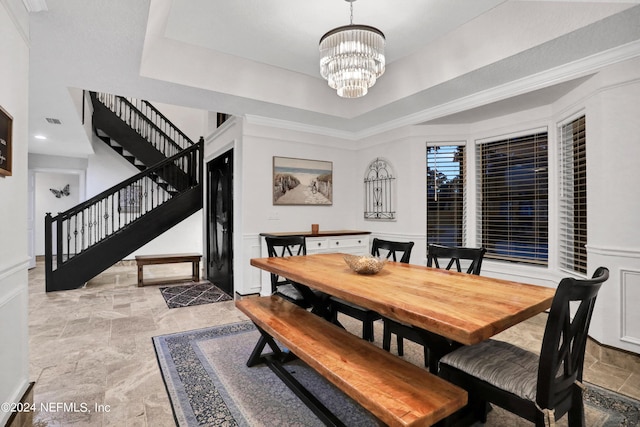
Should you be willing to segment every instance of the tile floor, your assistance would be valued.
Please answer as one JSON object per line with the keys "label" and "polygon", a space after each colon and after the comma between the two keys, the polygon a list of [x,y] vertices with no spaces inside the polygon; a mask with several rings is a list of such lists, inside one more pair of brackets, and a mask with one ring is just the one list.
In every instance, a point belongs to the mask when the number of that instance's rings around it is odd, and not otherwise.
{"label": "tile floor", "polygon": [[[245,316],[235,309],[233,301],[169,310],[156,286],[136,288],[136,267],[125,262],[108,270],[91,281],[83,289],[50,293],[45,292],[43,263],[29,272],[29,314],[30,380],[35,381],[34,402],[38,408],[44,402],[51,410],[37,413],[34,418],[34,426],[174,426],[169,402],[157,364],[151,340],[153,336],[246,320]],[[603,351],[595,347],[590,352],[604,359],[614,361],[623,367],[606,364],[589,354],[585,367],[585,379],[600,385],[640,399],[640,357],[622,357],[602,355]],[[502,338],[538,350],[546,315],[542,314],[502,334]],[[151,270],[150,275],[182,275],[180,264]],[[84,404],[91,412],[84,411]]]}

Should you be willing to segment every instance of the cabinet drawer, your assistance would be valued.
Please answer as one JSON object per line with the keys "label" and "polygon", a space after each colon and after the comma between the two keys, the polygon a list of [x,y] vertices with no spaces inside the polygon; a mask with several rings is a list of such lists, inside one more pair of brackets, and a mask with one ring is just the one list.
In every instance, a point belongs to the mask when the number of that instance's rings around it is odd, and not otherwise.
{"label": "cabinet drawer", "polygon": [[327,249],[329,246],[328,239],[307,238],[306,241],[307,250],[310,251],[316,250]]}
{"label": "cabinet drawer", "polygon": [[368,239],[362,238],[342,238],[338,239],[329,239],[329,247],[333,249],[347,248],[354,247],[360,247],[368,244]]}

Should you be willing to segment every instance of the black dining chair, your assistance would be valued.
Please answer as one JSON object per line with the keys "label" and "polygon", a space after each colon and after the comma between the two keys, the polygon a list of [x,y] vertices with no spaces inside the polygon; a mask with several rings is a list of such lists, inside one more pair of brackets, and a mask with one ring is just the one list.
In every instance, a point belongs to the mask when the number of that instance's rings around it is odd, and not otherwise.
{"label": "black dining chair", "polygon": [[[486,250],[485,248],[452,247],[430,244],[427,253],[427,266],[449,270],[453,267],[459,272],[464,272],[471,274],[479,275]],[[390,319],[384,318],[383,341],[383,349],[390,351],[391,335],[395,333],[397,340],[397,351],[400,356],[404,356],[404,344],[403,339],[407,339],[423,346],[425,365],[433,370],[438,368],[434,361],[430,362],[429,352],[444,346],[448,348],[448,341],[436,335]]]}
{"label": "black dining chair", "polygon": [[549,312],[539,355],[502,341],[490,340],[457,349],[440,359],[439,376],[467,390],[469,394],[469,404],[466,408],[482,421],[486,421],[487,402],[493,403],[539,426],[551,425],[568,413],[568,426],[584,426],[584,408],[582,396],[582,381],[585,350],[589,326],[598,292],[601,286],[609,277],[608,268],[600,267],[594,273],[591,279],[583,280],[565,278],[559,283]]}
{"label": "black dining chair", "polygon": [[[294,282],[271,272],[271,292],[301,307],[306,308],[311,307],[317,292],[314,291],[303,285],[294,286]],[[295,235],[293,236],[266,236],[265,240],[267,247],[269,257],[281,257],[306,255],[306,238],[302,235]]]}
{"label": "black dining chair", "polygon": [[[363,326],[362,339],[369,341],[374,341],[374,332],[373,325],[375,321],[382,317],[376,312],[335,297],[330,297],[330,308],[331,318],[334,323],[339,324],[338,319],[338,313],[342,313],[348,316],[362,321]],[[384,240],[374,238],[372,244],[372,248],[371,252],[373,256],[384,258],[403,263],[409,263],[409,261],[414,242],[400,242]]]}

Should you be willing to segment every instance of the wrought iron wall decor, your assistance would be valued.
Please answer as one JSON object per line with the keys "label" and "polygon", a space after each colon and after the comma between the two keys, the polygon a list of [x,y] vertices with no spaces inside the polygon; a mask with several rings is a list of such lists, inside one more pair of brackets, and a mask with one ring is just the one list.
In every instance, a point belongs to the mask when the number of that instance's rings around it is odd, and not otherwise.
{"label": "wrought iron wall decor", "polygon": [[364,180],[365,202],[364,219],[388,220],[395,220],[396,214],[394,205],[395,179],[391,165],[385,160],[377,158],[368,165]]}

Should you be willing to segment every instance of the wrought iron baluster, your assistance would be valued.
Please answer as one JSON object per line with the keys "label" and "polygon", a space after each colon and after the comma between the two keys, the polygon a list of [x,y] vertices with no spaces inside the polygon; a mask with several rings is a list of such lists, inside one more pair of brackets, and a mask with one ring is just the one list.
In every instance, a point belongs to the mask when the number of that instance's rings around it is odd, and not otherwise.
{"label": "wrought iron baluster", "polygon": [[74,214],[74,223],[75,221],[74,228],[74,253],[76,254],[80,253],[78,251],[78,213]]}

